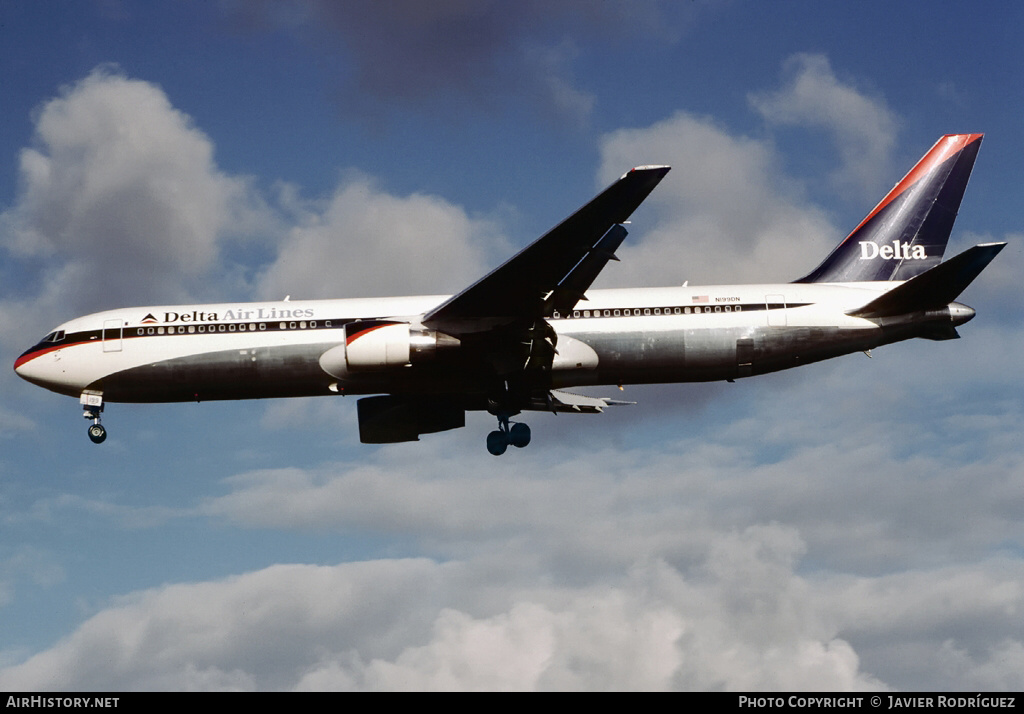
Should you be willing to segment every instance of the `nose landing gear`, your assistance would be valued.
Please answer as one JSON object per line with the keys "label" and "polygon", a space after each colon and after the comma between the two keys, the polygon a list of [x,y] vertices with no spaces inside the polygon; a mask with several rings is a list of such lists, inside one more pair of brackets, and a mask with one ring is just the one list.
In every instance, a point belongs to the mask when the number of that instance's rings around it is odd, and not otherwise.
{"label": "nose landing gear", "polygon": [[103,402],[102,395],[87,393],[81,395],[80,402],[84,408],[83,417],[94,421],[88,428],[88,435],[91,441],[97,444],[101,443],[106,440],[107,434],[106,430],[101,423],[101,413],[103,410]]}
{"label": "nose landing gear", "polygon": [[88,427],[88,436],[92,442],[98,444],[106,440],[106,429],[98,421]]}
{"label": "nose landing gear", "polygon": [[531,439],[531,432],[529,426],[523,423],[509,424],[509,414],[502,413],[498,415],[499,429],[489,433],[487,437],[487,448],[490,454],[497,456],[504,454],[509,445],[522,448],[528,445]]}

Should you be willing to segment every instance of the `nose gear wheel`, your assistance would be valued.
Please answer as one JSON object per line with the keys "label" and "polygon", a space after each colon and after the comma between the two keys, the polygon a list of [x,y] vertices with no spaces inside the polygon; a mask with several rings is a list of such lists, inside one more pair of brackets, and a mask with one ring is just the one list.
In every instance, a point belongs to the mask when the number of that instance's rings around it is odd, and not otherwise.
{"label": "nose gear wheel", "polygon": [[91,420],[93,423],[89,426],[87,431],[89,439],[94,443],[99,444],[105,441],[107,437],[107,432],[101,423],[101,414],[103,410],[103,401],[102,396],[96,394],[84,393],[80,401],[84,408],[83,418]]}

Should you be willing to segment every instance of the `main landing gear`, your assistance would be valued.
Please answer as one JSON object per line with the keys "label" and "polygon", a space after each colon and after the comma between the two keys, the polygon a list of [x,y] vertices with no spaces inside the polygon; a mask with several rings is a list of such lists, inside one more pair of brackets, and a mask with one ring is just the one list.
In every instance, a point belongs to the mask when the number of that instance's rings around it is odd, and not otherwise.
{"label": "main landing gear", "polygon": [[509,424],[510,415],[504,413],[498,415],[499,429],[489,433],[487,437],[487,448],[490,454],[497,456],[504,454],[509,445],[522,448],[528,445],[531,439],[531,432],[529,426],[523,423]]}
{"label": "main landing gear", "polygon": [[84,408],[84,418],[94,421],[88,428],[88,435],[91,441],[97,444],[101,443],[106,440],[107,434],[106,430],[101,423],[101,413],[103,410],[103,402],[102,395],[87,393],[81,395],[80,402]]}

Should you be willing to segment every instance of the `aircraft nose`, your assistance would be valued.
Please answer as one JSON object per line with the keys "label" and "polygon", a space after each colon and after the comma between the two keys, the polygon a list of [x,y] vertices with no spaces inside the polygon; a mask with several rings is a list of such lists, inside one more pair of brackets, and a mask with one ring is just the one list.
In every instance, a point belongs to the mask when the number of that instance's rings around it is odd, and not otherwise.
{"label": "aircraft nose", "polygon": [[33,381],[31,380],[33,370],[30,365],[33,355],[31,350],[22,354],[14,363],[14,370],[18,376],[29,381]]}
{"label": "aircraft nose", "polygon": [[34,347],[21,355],[14,363],[14,369],[17,375],[29,382],[41,386],[46,386],[47,376],[44,364],[45,360]]}
{"label": "aircraft nose", "polygon": [[954,326],[959,326],[971,320],[976,314],[975,310],[968,306],[954,302],[948,306],[951,320]]}

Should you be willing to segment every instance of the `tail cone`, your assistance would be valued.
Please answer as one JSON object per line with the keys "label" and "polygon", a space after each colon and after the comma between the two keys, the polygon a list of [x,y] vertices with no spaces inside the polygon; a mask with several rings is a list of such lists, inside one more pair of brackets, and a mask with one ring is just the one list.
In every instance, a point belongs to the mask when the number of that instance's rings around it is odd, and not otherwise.
{"label": "tail cone", "polygon": [[954,302],[948,306],[951,320],[954,327],[962,325],[972,319],[976,313],[974,309],[963,304]]}

